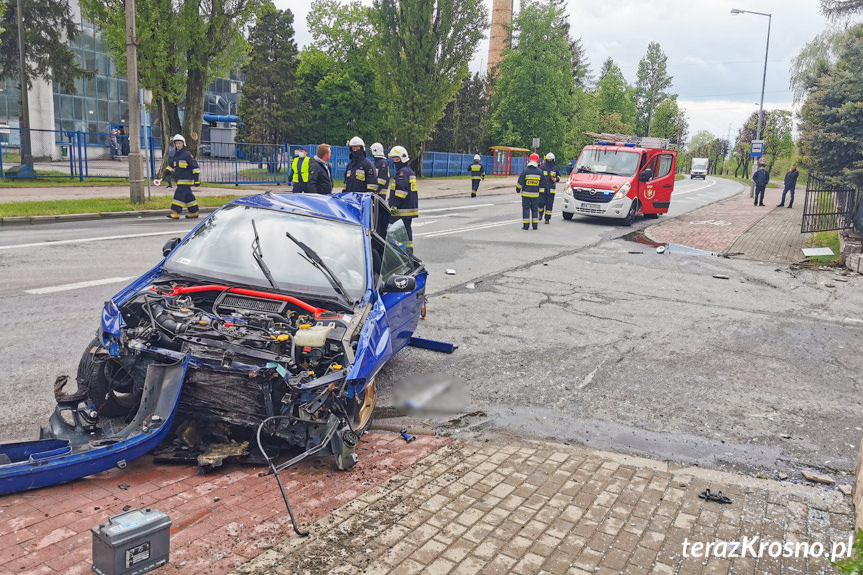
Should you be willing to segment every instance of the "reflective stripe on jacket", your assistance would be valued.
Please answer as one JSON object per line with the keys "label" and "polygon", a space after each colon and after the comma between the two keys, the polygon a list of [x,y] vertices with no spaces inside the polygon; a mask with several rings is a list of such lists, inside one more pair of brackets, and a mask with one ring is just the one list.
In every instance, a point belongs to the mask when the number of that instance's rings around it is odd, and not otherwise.
{"label": "reflective stripe on jacket", "polygon": [[516,188],[521,193],[522,197],[538,197],[541,189],[545,184],[545,177],[540,167],[528,165],[519,177]]}
{"label": "reflective stripe on jacket", "polygon": [[376,158],[374,162],[377,172],[377,193],[385,199],[386,199],[389,187],[390,176],[389,173],[389,164],[385,158]]}
{"label": "reflective stripe on jacket", "polygon": [[415,172],[408,165],[400,166],[396,165],[397,170],[396,175],[390,184],[391,188],[389,200],[390,206],[396,207],[395,216],[404,217],[418,217],[418,198]]}
{"label": "reflective stripe on jacket", "polygon": [[200,169],[197,162],[191,154],[188,149],[184,148],[177,152],[169,162],[165,169],[175,181],[179,185],[200,185]]}
{"label": "reflective stripe on jacket", "polygon": [[479,162],[474,161],[470,166],[471,177],[473,180],[480,179],[485,176],[483,165]]}

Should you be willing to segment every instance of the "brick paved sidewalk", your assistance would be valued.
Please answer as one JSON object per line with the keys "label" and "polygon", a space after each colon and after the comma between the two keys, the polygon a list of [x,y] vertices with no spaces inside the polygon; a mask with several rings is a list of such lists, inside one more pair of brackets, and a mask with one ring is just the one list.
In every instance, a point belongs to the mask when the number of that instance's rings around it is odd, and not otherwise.
{"label": "brick paved sidewalk", "polygon": [[[236,575],[294,574],[437,575],[510,573],[519,575],[656,574],[813,574],[834,572],[825,558],[765,557],[761,558],[684,558],[683,542],[738,541],[756,536],[766,542],[821,543],[830,549],[834,542],[847,542],[854,522],[850,500],[834,488],[815,487],[751,478],[697,468],[674,468],[669,464],[547,442],[513,443],[485,443],[456,440],[314,525],[310,538],[292,537],[232,572]],[[734,501],[728,506],[697,497],[706,489],[721,491]]]}
{"label": "brick paved sidewalk", "polygon": [[[207,474],[198,474],[195,465],[155,465],[149,455],[129,463],[125,471],[116,469],[62,485],[0,497],[0,572],[4,575],[92,574],[92,537],[89,529],[130,508],[141,509],[149,507],[166,513],[172,521],[169,564],[152,573],[178,575],[222,575],[283,540],[293,531],[277,483],[264,467],[229,465]],[[423,435],[408,444],[398,434],[366,433],[357,450],[361,460],[351,473],[337,471],[332,457],[311,459],[280,474],[299,525],[305,528],[446,444],[448,440]]]}

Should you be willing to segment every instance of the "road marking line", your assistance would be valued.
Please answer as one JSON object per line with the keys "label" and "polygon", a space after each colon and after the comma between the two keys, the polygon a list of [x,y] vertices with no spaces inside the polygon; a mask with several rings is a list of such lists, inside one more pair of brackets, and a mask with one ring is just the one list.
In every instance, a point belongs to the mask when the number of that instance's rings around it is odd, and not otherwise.
{"label": "road marking line", "polygon": [[439,208],[429,209],[423,209],[422,212],[423,214],[431,212],[447,211],[456,210],[463,210],[467,208],[472,208],[489,207],[497,204],[486,203],[488,204],[472,204],[464,206],[456,207]]}
{"label": "road marking line", "polygon": [[41,295],[71,290],[104,285],[114,283],[125,282],[131,280],[134,276],[130,277],[115,277],[98,280],[93,280],[61,285],[25,290],[23,292],[34,295]]}
{"label": "road marking line", "polygon": [[676,196],[682,195],[705,189],[711,187],[717,183],[717,180],[711,180],[711,182],[703,186],[695,188],[672,192],[672,200]]}
{"label": "road marking line", "polygon": [[465,227],[419,234],[415,234],[416,237],[434,237],[453,234],[463,232],[477,231],[490,228],[513,224],[514,223],[523,223],[523,219],[505,220],[504,221]]}
{"label": "road marking line", "polygon": [[163,235],[177,235],[181,237],[185,236],[189,230],[176,230],[169,231],[135,234],[75,239],[73,240],[62,240],[4,246],[0,246],[0,250],[18,249],[22,248],[37,247],[72,244],[121,239],[125,239]]}

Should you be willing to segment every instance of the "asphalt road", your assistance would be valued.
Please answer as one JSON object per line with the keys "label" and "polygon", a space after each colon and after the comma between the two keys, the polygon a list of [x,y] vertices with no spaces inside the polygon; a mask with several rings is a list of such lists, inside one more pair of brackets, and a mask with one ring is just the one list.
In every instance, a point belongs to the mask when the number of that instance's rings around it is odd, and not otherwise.
{"label": "asphalt road", "polygon": [[[483,437],[499,433],[553,437],[617,451],[626,451],[710,466],[772,470],[810,466],[829,471],[850,471],[861,434],[860,374],[863,361],[855,352],[863,334],[863,324],[842,310],[860,308],[860,282],[855,278],[826,290],[827,272],[795,271],[759,263],[671,253],[660,255],[653,248],[621,239],[628,232],[655,222],[639,219],[633,228],[623,228],[608,220],[555,218],[537,231],[521,231],[520,199],[515,194],[423,200],[421,218],[414,223],[416,251],[430,269],[428,315],[416,334],[459,344],[452,356],[407,348],[378,377],[382,407],[399,406],[397,391],[416,381],[455,380],[450,390],[463,386],[458,412],[471,416],[435,418],[442,432]],[[192,229],[191,223],[155,217],[6,228],[0,231],[0,304],[6,324],[0,335],[0,440],[31,439],[53,409],[52,384],[57,374],[73,375],[81,352],[96,331],[101,305],[128,281],[158,262],[164,241]],[[736,193],[741,187],[728,180],[678,181],[669,218]]]}

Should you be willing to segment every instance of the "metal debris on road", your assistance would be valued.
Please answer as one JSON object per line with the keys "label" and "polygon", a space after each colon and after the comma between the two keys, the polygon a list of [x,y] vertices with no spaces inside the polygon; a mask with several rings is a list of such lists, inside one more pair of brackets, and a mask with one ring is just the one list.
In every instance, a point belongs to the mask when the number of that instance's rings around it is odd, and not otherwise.
{"label": "metal debris on road", "polygon": [[414,436],[407,433],[407,429],[403,429],[400,433],[401,437],[402,436],[406,443],[409,443],[417,438]]}
{"label": "metal debris on road", "polygon": [[718,279],[726,279],[724,280],[730,279],[729,276],[721,274],[715,274],[711,277]]}
{"label": "metal debris on road", "polygon": [[456,270],[452,269],[446,269],[445,272],[448,275],[456,275]]}

